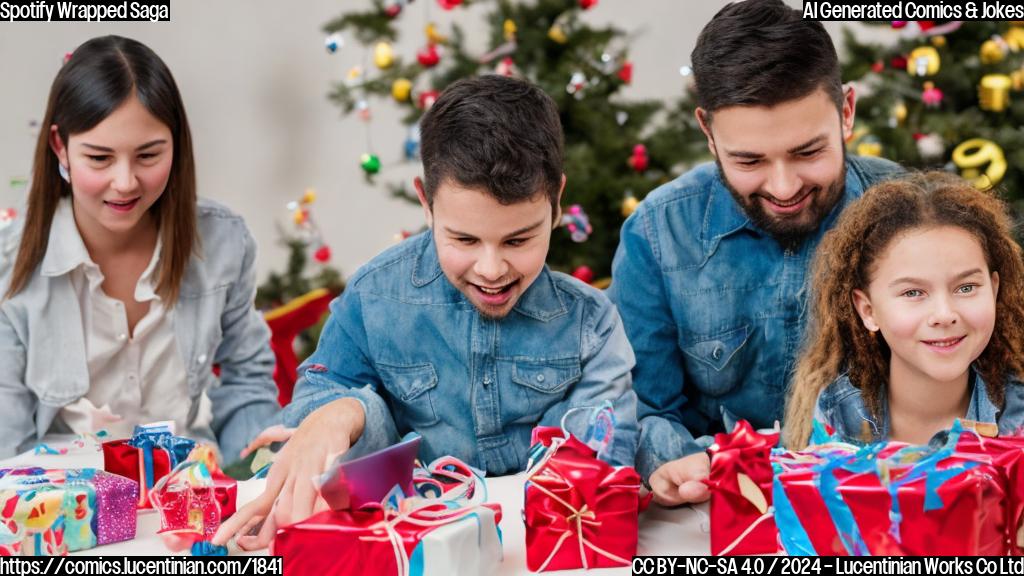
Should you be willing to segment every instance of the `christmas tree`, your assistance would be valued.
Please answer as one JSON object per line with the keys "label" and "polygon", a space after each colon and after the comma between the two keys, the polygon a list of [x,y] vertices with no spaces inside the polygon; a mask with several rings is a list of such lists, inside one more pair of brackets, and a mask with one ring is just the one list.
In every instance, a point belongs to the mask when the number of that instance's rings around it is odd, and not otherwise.
{"label": "christmas tree", "polygon": [[1024,178],[1024,101],[1014,95],[1024,88],[1024,30],[1019,22],[961,22],[921,21],[876,24],[893,28],[894,43],[886,45],[863,43],[849,31],[844,32],[846,49],[843,80],[855,82],[859,92],[853,150],[862,155],[880,155],[910,167],[946,169],[960,173],[981,189],[996,187],[1021,214]]}
{"label": "christmas tree", "polygon": [[[560,0],[496,1],[485,22],[489,27],[489,49],[484,53],[470,53],[465,45],[465,34],[457,24],[444,31],[428,19],[423,19],[424,38],[400,39],[395,24],[399,18],[420,18],[404,8],[413,0],[375,0],[369,11],[344,13],[325,26],[328,50],[334,50],[352,37],[372,56],[373,66],[352,69],[333,89],[329,96],[346,114],[357,113],[369,121],[369,99],[388,99],[405,108],[408,127],[388,126],[371,128],[383,130],[409,130],[405,148],[407,159],[416,160],[419,118],[447,85],[466,76],[490,73],[512,75],[529,80],[544,89],[558,104],[565,133],[565,168],[568,184],[562,201],[565,227],[553,234],[548,261],[554,268],[573,273],[586,281],[608,276],[622,222],[643,196],[690,165],[708,157],[704,139],[693,116],[692,98],[685,97],[669,109],[660,101],[626,101],[620,91],[631,82],[634,68],[628,57],[627,33],[614,27],[592,27],[579,18],[583,11],[596,8],[597,0]],[[362,167],[371,181],[383,166],[371,149],[362,159]],[[460,9],[463,0],[418,0],[438,4],[441,9]],[[412,191],[401,185],[389,185],[392,194],[416,201]],[[414,54],[416,59],[403,59],[401,54]]]}

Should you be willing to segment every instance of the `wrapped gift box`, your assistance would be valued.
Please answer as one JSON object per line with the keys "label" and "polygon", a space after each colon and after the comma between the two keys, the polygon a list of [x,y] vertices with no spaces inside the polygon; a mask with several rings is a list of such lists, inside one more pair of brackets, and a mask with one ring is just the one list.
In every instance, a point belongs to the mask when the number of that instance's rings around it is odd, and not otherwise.
{"label": "wrapped gift box", "polygon": [[297,523],[278,530],[270,554],[283,556],[285,574],[315,574],[319,576],[394,575],[427,576],[456,575],[476,576],[497,573],[502,559],[500,535],[497,527],[501,518],[500,504],[490,504],[459,506],[449,503],[422,505],[426,500],[413,498],[402,501],[404,511],[378,506],[357,510],[325,511]]}
{"label": "wrapped gift box", "polygon": [[582,443],[574,436],[565,434],[559,429],[536,429],[534,439],[539,440],[531,451],[537,462],[529,468],[525,488],[524,520],[526,527],[527,566],[532,571],[627,566],[636,553],[638,534],[638,515],[650,499],[638,496],[641,484],[639,475],[632,467],[616,467],[597,459],[595,450]]}
{"label": "wrapped gift box", "polygon": [[5,530],[0,536],[0,554],[43,555],[57,555],[134,538],[136,530],[136,504],[138,496],[138,484],[122,477],[93,469],[48,470],[40,468],[0,469],[0,518]]}

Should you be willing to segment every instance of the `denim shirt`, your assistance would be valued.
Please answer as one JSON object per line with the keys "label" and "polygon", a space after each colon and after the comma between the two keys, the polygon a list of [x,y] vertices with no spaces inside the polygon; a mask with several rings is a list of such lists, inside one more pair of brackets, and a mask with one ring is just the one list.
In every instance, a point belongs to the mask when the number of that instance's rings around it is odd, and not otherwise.
{"label": "denim shirt", "polygon": [[805,281],[809,264],[822,237],[834,224],[839,213],[873,183],[900,170],[897,165],[882,159],[847,157],[844,196],[819,227],[797,249],[785,249],[768,234],[754,226],[734,200],[714,163],[703,164],[650,193],[624,223],[613,265],[613,279],[609,295],[617,305],[638,360],[633,376],[642,433],[636,467],[645,479],[666,462],[701,451],[712,442],[709,435],[722,431],[722,408],[760,428],[769,428],[782,417],[786,388],[804,330],[807,293]]}
{"label": "denim shirt", "polygon": [[[279,413],[273,376],[274,358],[269,345],[270,332],[260,313],[254,307],[256,245],[243,220],[223,206],[208,200],[200,200],[197,207],[197,226],[200,242],[195,255],[189,261],[175,306],[174,333],[185,366],[190,399],[189,422],[196,421],[204,391],[210,401],[213,419],[205,435],[215,435],[225,461],[235,461],[240,450]],[[0,302],[0,459],[24,451],[50,431],[61,408],[85,396],[90,385],[84,336],[81,327],[82,313],[67,270],[61,269],[45,257],[20,293]],[[7,292],[24,223],[21,218],[0,232],[0,294]],[[215,363],[220,366],[220,379],[211,372]],[[189,430],[202,436],[203,430]]]}
{"label": "denim shirt", "polygon": [[571,277],[544,269],[504,319],[487,319],[443,276],[432,235],[429,230],[383,252],[358,271],[342,295],[335,299],[315,353],[300,366],[294,399],[284,412],[284,422],[294,427],[318,407],[343,396],[360,400],[365,410],[365,428],[350,453],[352,457],[388,446],[411,430],[422,435],[421,458],[427,461],[449,454],[493,475],[521,471],[526,465],[532,429],[537,425],[558,426],[568,412],[567,427],[577,435],[585,431],[588,410],[571,410],[578,407],[596,407],[609,400],[615,409],[616,426],[608,458],[616,465],[633,465],[638,437],[635,395],[632,391],[630,373],[635,361],[618,314],[603,293]]}
{"label": "denim shirt", "polygon": [[[844,373],[820,393],[815,408],[814,419],[832,427],[837,440],[853,444],[862,444],[887,440],[890,436],[890,421],[887,396],[883,391],[880,418],[875,419],[865,405],[859,388],[850,381],[848,375]],[[1024,384],[1014,379],[1009,379],[1006,384],[1004,406],[1000,411],[989,398],[983,378],[971,367],[970,374],[971,399],[964,419],[976,422],[997,424],[999,435],[1016,435],[1024,424]]]}

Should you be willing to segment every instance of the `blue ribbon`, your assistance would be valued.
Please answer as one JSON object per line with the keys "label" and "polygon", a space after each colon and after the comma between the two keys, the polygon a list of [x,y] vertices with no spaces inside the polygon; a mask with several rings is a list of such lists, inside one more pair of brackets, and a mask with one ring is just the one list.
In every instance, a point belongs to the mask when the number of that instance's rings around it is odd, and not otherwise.
{"label": "blue ribbon", "polygon": [[154,428],[146,428],[137,426],[134,431],[133,436],[128,442],[129,445],[135,447],[143,452],[145,479],[147,489],[151,489],[155,483],[153,463],[153,450],[157,448],[165,450],[168,455],[170,468],[174,469],[179,463],[185,460],[195,445],[194,441],[190,439],[173,435],[166,427]]}

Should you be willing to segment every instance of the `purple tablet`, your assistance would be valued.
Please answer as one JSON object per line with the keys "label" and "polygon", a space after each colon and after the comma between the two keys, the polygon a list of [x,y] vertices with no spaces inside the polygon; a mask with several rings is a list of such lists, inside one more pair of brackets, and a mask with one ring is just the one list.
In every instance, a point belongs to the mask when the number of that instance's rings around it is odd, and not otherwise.
{"label": "purple tablet", "polygon": [[412,475],[421,437],[417,434],[412,434],[401,442],[376,452],[354,459],[346,461],[346,455],[339,456],[321,477],[320,494],[333,510],[356,509],[368,503],[380,503],[393,494],[397,487],[407,496],[413,495]]}

